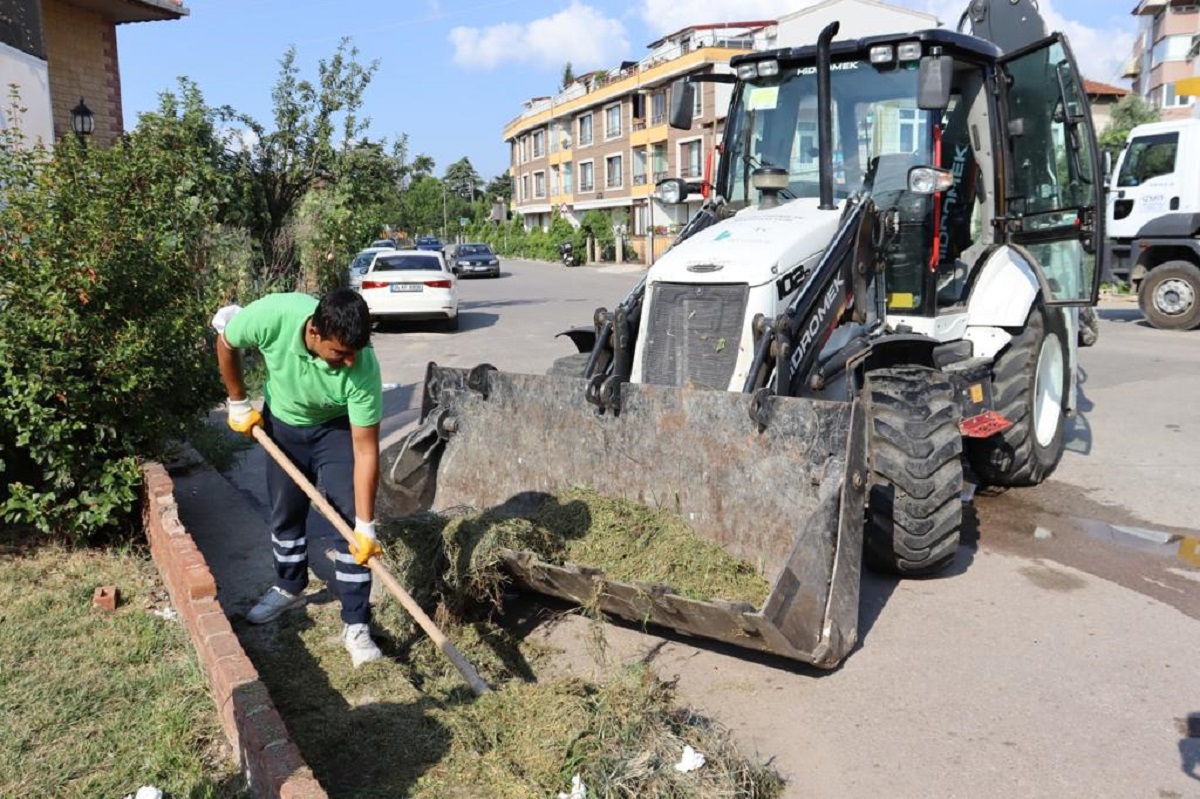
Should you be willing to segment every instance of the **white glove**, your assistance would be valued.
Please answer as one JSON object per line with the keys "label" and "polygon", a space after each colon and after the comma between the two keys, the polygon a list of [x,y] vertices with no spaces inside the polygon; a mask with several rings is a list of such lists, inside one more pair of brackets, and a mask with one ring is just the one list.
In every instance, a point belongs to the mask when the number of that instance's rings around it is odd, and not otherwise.
{"label": "white glove", "polygon": [[223,307],[217,311],[211,321],[212,326],[216,332],[222,333],[229,322],[233,319],[236,314],[242,310],[241,306],[235,304]]}

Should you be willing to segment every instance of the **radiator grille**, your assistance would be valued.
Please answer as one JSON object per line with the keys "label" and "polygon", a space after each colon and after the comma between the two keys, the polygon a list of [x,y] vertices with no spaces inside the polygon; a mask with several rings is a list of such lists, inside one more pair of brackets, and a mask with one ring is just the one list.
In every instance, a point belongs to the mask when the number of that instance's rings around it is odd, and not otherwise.
{"label": "radiator grille", "polygon": [[650,308],[650,316],[644,329],[646,337],[643,370],[643,381],[653,384],[727,390],[735,367],[749,291],[748,285],[695,285],[666,283],[654,285]]}

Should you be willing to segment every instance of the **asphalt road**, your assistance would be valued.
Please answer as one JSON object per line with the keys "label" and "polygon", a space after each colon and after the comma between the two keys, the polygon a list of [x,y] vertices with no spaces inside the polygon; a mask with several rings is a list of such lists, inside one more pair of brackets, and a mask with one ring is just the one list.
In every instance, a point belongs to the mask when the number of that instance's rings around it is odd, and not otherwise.
{"label": "asphalt road", "polygon": [[[1103,306],[1099,344],[1082,352],[1082,411],[1071,423],[1067,454],[1052,479],[1038,488],[975,497],[967,516],[972,520],[953,568],[936,579],[901,581],[870,574],[864,576],[859,647],[837,671],[826,672],[614,625],[608,626],[608,661],[587,645],[586,623],[570,615],[541,623],[534,634],[563,647],[560,669],[586,672],[607,669],[614,658],[640,658],[677,683],[680,698],[729,728],[743,748],[769,760],[790,780],[789,797],[1200,797],[1200,692],[1196,678],[1200,649],[1200,551],[1190,563],[1181,549],[1195,545],[1200,507],[1198,438],[1200,434],[1200,333],[1159,332],[1142,324],[1135,305],[1119,302]],[[642,274],[638,267],[565,267],[506,260],[500,280],[462,281],[461,331],[445,334],[432,325],[404,324],[376,331],[373,340],[388,385],[385,436],[392,440],[415,419],[426,362],[467,367],[486,361],[504,370],[538,373],[574,348],[555,334],[572,325],[589,323],[596,305],[614,306]]]}

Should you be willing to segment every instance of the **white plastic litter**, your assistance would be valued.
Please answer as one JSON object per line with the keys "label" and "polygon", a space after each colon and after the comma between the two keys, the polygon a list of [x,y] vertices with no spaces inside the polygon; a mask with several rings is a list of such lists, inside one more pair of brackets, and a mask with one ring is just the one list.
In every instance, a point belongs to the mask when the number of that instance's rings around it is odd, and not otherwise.
{"label": "white plastic litter", "polygon": [[571,789],[570,793],[559,792],[556,799],[586,799],[588,792],[580,775],[577,774],[572,777]]}
{"label": "white plastic litter", "polygon": [[178,612],[172,607],[164,607],[166,608],[155,609],[151,611],[152,614],[169,621],[176,621],[179,616]]}
{"label": "white plastic litter", "polygon": [[1035,529],[1033,537],[1039,540],[1047,540],[1053,537],[1053,532],[1043,526],[1039,526]]}
{"label": "white plastic litter", "polygon": [[685,745],[682,754],[680,761],[674,765],[675,770],[681,773],[688,773],[700,768],[704,765],[706,761],[704,756],[689,745]]}
{"label": "white plastic litter", "polygon": [[126,795],[125,799],[163,799],[163,792],[158,788],[151,786],[143,786],[134,794]]}

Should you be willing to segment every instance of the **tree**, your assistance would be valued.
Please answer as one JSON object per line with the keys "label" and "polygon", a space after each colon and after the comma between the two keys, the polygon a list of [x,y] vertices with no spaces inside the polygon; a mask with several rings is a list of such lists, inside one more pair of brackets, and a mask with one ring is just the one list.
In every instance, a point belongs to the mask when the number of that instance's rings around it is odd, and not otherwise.
{"label": "tree", "polygon": [[1124,146],[1128,133],[1138,125],[1158,121],[1160,116],[1159,110],[1150,105],[1136,95],[1131,94],[1125,96],[1113,107],[1108,125],[1099,137],[1100,147],[1116,156]]}
{"label": "tree", "polygon": [[571,63],[567,62],[563,69],[560,90],[566,90],[575,82],[576,78]]}
{"label": "tree", "polygon": [[434,170],[436,165],[435,160],[430,156],[424,154],[420,154],[414,158],[412,163],[408,169],[408,175],[414,181],[418,179],[432,176]]}
{"label": "tree", "polygon": [[513,192],[512,177],[506,172],[492,178],[487,184],[484,191],[487,196],[492,199],[499,197],[503,198],[505,202],[511,201]]}
{"label": "tree", "polygon": [[474,201],[476,195],[483,183],[482,179],[471,164],[468,157],[464,157],[448,167],[443,179],[447,184],[447,188],[457,196],[467,200]]}
{"label": "tree", "polygon": [[226,107],[221,113],[228,121],[243,124],[250,131],[249,146],[240,153],[247,179],[247,204],[250,219],[243,220],[256,236],[262,249],[264,269],[270,274],[295,275],[298,259],[283,231],[293,213],[309,188],[335,180],[340,153],[351,143],[359,140],[369,121],[360,116],[365,91],[378,66],[377,61],[365,66],[357,62],[359,51],[342,38],[332,58],[319,60],[316,82],[301,78],[295,47],[288,48],[280,63],[280,72],[272,91],[274,130],[268,132],[260,122]]}

